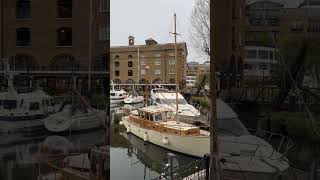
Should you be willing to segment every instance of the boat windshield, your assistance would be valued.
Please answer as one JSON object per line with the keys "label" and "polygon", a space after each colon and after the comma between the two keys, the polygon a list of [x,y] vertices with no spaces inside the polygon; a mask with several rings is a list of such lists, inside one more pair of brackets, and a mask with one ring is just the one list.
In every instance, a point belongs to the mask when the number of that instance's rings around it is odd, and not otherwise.
{"label": "boat windshield", "polygon": [[245,135],[246,135],[250,134],[246,128],[240,121],[238,118],[232,118],[230,119],[219,119],[218,122],[219,130],[218,128],[219,134],[238,136]]}
{"label": "boat windshield", "polygon": [[[172,104],[176,104],[176,99],[161,99],[161,102],[165,104],[171,105]],[[182,105],[187,104],[186,100],[184,99],[178,99],[178,104],[184,104]]]}

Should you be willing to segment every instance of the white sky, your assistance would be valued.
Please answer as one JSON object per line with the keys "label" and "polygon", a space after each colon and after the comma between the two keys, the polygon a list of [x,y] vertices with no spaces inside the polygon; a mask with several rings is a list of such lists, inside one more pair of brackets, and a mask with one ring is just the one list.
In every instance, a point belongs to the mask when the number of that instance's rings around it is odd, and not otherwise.
{"label": "white sky", "polygon": [[[189,55],[188,56],[188,61],[204,62],[206,59],[198,55],[198,53],[191,47],[189,39],[190,35],[188,31],[190,27],[189,19],[195,2],[197,0],[111,0],[110,18],[111,18],[110,30],[111,38],[111,46],[128,45],[128,36],[135,36],[135,44],[144,44],[146,39],[151,38],[155,39],[159,43],[164,43],[173,42],[173,36],[169,34],[169,31],[173,29],[173,16],[175,12],[177,15],[177,30],[182,36],[178,37],[178,42],[183,41],[187,43]],[[303,0],[275,0],[283,2],[289,5],[289,7],[296,6]],[[260,1],[258,0],[247,0],[250,1]]]}
{"label": "white sky", "polygon": [[204,60],[199,58],[197,53],[192,48],[188,40],[190,35],[189,36],[188,30],[190,25],[189,20],[195,1],[196,0],[111,0],[110,13],[111,22],[110,27],[111,46],[128,45],[128,36],[133,35],[135,38],[135,44],[144,44],[146,39],[151,38],[155,39],[159,43],[164,43],[173,42],[173,35],[168,33],[173,30],[173,16],[175,12],[177,15],[177,30],[182,36],[178,36],[178,42],[183,41],[187,43],[189,55],[188,56],[188,61],[194,61],[203,62]]}

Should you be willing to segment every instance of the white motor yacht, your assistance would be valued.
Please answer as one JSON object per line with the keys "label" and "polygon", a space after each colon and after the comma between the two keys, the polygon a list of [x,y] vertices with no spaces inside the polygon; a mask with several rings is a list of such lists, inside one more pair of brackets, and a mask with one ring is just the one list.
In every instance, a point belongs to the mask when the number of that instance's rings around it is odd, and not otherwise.
{"label": "white motor yacht", "polygon": [[14,88],[13,81],[15,74],[8,71],[4,74],[8,82],[8,87],[6,91],[0,93],[0,132],[6,133],[9,132],[31,131],[33,129],[39,130],[43,125],[42,119],[48,116],[52,113],[54,113],[57,108],[53,105],[52,100],[53,98],[47,94],[42,90],[38,88],[38,89],[29,88],[25,90],[18,90]]}
{"label": "white motor yacht", "polygon": [[[176,109],[176,92],[163,88],[155,88],[151,90],[151,99],[153,104],[165,106],[165,107],[173,110],[174,111]],[[195,108],[194,106],[190,105],[180,93],[177,93],[178,95],[178,104],[179,116],[190,117],[195,117],[200,116],[200,111]]]}
{"label": "white motor yacht", "polygon": [[127,92],[122,89],[120,90],[116,90],[114,87],[114,85],[112,81],[111,80],[110,99],[110,104],[119,104],[124,102],[124,99],[128,97]]}

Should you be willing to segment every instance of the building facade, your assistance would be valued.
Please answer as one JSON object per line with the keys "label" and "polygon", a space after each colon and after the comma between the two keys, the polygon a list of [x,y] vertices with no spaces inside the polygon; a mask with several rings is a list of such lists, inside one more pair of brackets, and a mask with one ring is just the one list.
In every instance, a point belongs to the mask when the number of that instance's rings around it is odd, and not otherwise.
{"label": "building facade", "polygon": [[217,34],[225,34],[224,36],[220,36],[214,37],[216,44],[215,51],[216,71],[231,74],[231,78],[227,79],[221,79],[221,81],[228,82],[229,86],[234,86],[240,83],[236,82],[240,81],[243,73],[242,71],[243,67],[242,66],[243,62],[241,54],[243,46],[243,39],[245,28],[245,0],[226,0],[214,2],[220,7],[214,11],[213,14],[215,25],[215,30]]}
{"label": "building facade", "polygon": [[[154,40],[150,38],[145,41],[147,43],[144,45],[134,45],[134,37],[130,36],[128,40],[129,42],[128,46],[117,46],[111,47],[111,67],[111,78],[115,84],[120,84],[151,83],[155,84],[162,83],[172,84],[176,82],[176,73],[178,78],[177,81],[179,83],[185,83],[186,73],[186,65],[187,57],[188,53],[186,43],[177,43],[177,63],[175,60],[175,48],[174,44],[170,43],[164,44],[159,44]],[[179,71],[176,72],[176,66]]]}
{"label": "building facade", "polygon": [[55,85],[57,78],[65,79],[73,74],[76,78],[77,82],[86,86],[90,86],[88,79],[94,82],[106,79],[107,71],[109,63],[109,26],[110,22],[109,17],[109,0],[89,0],[85,1],[63,0],[2,0],[1,3],[1,50],[0,55],[4,61],[9,62],[12,70],[21,71],[21,73],[27,71],[35,77],[46,78],[46,82],[50,82]]}
{"label": "building facade", "polygon": [[193,62],[188,62],[187,65],[187,76],[193,76],[198,77],[202,74],[210,73],[210,63],[211,62],[207,61],[203,63]]}
{"label": "building facade", "polygon": [[246,20],[245,41],[243,51],[244,63],[243,61],[244,75],[244,85],[270,82],[269,83],[277,84],[277,81],[268,81],[268,79],[274,79],[281,74],[276,70],[281,70],[280,66],[281,62],[279,51],[279,47],[288,40],[308,38],[315,39],[320,37],[320,5],[319,1],[311,0],[307,0],[296,6],[290,6],[283,1],[279,0],[266,1],[248,0],[246,6]]}

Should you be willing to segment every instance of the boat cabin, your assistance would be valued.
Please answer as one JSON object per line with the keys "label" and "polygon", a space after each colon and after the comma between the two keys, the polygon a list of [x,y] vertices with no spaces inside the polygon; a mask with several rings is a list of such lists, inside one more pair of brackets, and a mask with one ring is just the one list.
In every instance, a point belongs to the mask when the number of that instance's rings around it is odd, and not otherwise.
{"label": "boat cabin", "polygon": [[141,128],[153,130],[170,134],[180,135],[187,136],[193,136],[200,135],[200,128],[189,124],[187,124],[180,122],[181,123],[176,122],[176,118],[173,111],[169,109],[162,106],[148,106],[150,107],[145,107],[138,110],[138,113],[129,115],[129,121],[134,124],[140,126]]}

